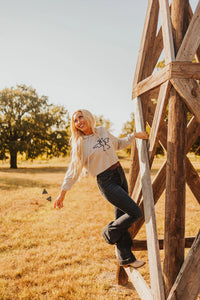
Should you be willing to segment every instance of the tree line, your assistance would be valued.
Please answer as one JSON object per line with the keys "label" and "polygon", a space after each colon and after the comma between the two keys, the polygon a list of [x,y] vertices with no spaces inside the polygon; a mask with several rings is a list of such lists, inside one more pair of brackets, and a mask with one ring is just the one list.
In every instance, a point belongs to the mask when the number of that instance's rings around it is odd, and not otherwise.
{"label": "tree line", "polygon": [[[45,155],[50,158],[54,156],[57,157],[67,155],[70,151],[70,118],[67,109],[63,106],[49,104],[47,96],[42,96],[40,97],[34,88],[24,85],[16,85],[16,87],[6,88],[0,91],[0,160],[10,159],[10,168],[17,168],[17,157],[19,153],[25,156],[26,159],[34,159],[40,156]],[[134,114],[131,114],[131,120],[126,122],[123,127],[121,136],[124,136],[132,132],[134,127]],[[96,116],[97,127],[102,125],[109,129],[110,129],[112,125],[110,121],[102,116]],[[190,150],[196,154],[200,155],[200,137]],[[158,145],[157,154],[164,154],[162,145]],[[150,133],[150,127],[145,129]],[[126,151],[130,152],[130,148]]]}

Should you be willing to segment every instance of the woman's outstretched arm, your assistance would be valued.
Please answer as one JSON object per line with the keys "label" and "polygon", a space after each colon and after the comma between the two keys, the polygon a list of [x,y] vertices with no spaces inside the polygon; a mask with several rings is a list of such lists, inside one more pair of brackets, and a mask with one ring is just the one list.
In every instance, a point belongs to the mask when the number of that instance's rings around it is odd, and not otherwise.
{"label": "woman's outstretched arm", "polygon": [[135,138],[144,139],[148,139],[148,136],[146,132],[144,131],[140,132],[135,132],[134,134]]}
{"label": "woman's outstretched arm", "polygon": [[59,195],[56,199],[54,203],[54,208],[62,208],[63,206],[63,202],[67,191],[61,190],[60,194]]}

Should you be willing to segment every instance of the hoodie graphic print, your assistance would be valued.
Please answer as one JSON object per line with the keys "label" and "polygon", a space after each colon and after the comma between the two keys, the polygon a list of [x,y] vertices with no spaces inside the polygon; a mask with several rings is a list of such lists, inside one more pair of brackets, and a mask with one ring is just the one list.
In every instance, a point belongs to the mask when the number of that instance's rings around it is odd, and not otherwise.
{"label": "hoodie graphic print", "polygon": [[[97,127],[94,134],[89,135],[85,135],[83,139],[83,150],[84,166],[92,176],[96,176],[104,171],[113,165],[118,162],[118,158],[116,150],[120,150],[125,148],[129,146],[132,142],[134,137],[134,133],[131,134],[124,138],[118,138],[112,135],[108,130],[103,127]],[[65,176],[64,181],[62,187],[63,190],[69,190],[76,181],[80,174],[79,174],[74,178],[69,177],[67,172]]]}

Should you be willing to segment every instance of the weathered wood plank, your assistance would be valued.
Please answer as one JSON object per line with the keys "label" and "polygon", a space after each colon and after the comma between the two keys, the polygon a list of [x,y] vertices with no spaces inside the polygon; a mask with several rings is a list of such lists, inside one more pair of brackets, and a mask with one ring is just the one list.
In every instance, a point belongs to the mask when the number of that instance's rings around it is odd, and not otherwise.
{"label": "weathered wood plank", "polygon": [[182,61],[182,62],[177,61],[172,63],[171,74],[171,78],[176,78],[193,79],[200,79],[200,63],[195,63]]}
{"label": "weathered wood plank", "polygon": [[191,146],[195,143],[200,134],[200,123],[198,122],[197,121],[195,117],[192,117],[187,126],[187,142],[186,153],[190,150]]}
{"label": "weathered wood plank", "polygon": [[134,98],[143,94],[150,90],[155,88],[159,86],[168,80],[174,80],[178,78],[181,79],[200,79],[200,63],[180,62],[172,62],[167,65],[161,70],[139,82],[137,85],[135,85],[132,91],[132,98]]}
{"label": "weathered wood plank", "polygon": [[158,18],[159,7],[158,4],[158,0],[149,0],[146,15],[141,42],[139,52],[135,73],[133,84],[133,86],[143,79],[148,76],[152,73],[152,70],[148,68],[151,63],[149,60],[149,53],[152,52],[151,50],[155,36],[156,32],[156,28],[155,26],[157,22]]}
{"label": "weathered wood plank", "polygon": [[153,161],[154,155],[155,155],[158,144],[160,132],[159,131],[160,128],[162,123],[163,123],[166,111],[167,102],[170,89],[171,85],[169,81],[168,81],[161,85],[155,112],[153,122],[149,139],[150,143],[149,152],[150,165],[151,165],[151,161]]}
{"label": "weathered wood plank", "polygon": [[[162,166],[154,178],[152,183],[154,199],[154,203],[156,204],[163,192],[166,186],[166,162],[164,162]],[[190,121],[187,127],[187,141],[186,152],[188,152],[191,147],[198,137],[199,136],[200,124],[196,121],[197,120],[193,117]],[[189,160],[186,156],[186,178],[190,178],[192,176],[196,176],[195,179],[196,184],[193,184],[192,178],[191,180],[188,184],[197,200],[199,199],[200,195],[198,192],[199,188],[200,185],[198,184],[199,180],[197,176],[192,171],[193,167]],[[144,223],[144,217],[143,217],[131,227],[130,231],[133,239],[137,234]],[[165,124],[163,124],[162,129],[160,136],[160,141],[165,149],[166,151],[167,149],[167,128]],[[136,192],[135,190],[135,195],[139,196],[134,198],[137,203],[140,203],[140,207],[143,212],[143,202],[142,195],[140,190],[140,186],[139,185]],[[150,122],[151,124],[151,119]]]}
{"label": "weathered wood plank", "polygon": [[[154,199],[154,203],[156,204],[164,190],[166,186],[166,162],[164,162],[162,166],[154,178],[152,183]],[[196,120],[194,116],[190,121],[187,127],[187,140],[186,153],[188,152],[191,147],[197,139],[199,135],[200,129],[200,125]],[[140,207],[143,212],[143,202],[141,190],[140,191],[141,187],[142,186],[138,185],[137,188],[132,195],[133,199],[139,204],[140,202]],[[166,151],[167,149],[167,127],[165,123],[163,123],[162,126],[162,130],[160,136],[160,141]],[[137,234],[144,223],[144,218],[141,218],[139,221],[134,224],[131,228],[131,235],[133,239]],[[148,102],[149,109],[150,107],[153,112],[155,106],[152,102]],[[150,113],[149,115],[147,115],[151,118],[147,120],[151,126],[152,121],[151,119],[152,117]],[[190,169],[186,168],[186,172],[190,173]],[[191,175],[186,173],[186,177]],[[188,162],[189,166],[192,163]]]}
{"label": "weathered wood plank", "polygon": [[171,78],[171,64],[169,64],[162,69],[163,70],[158,71],[154,74],[141,81],[136,85],[133,87],[132,94],[132,99],[133,99],[149,90],[154,88],[160,85]]}
{"label": "weathered wood plank", "polygon": [[116,276],[117,284],[120,285],[124,286],[125,285],[128,283],[128,276],[123,267],[119,265],[119,260],[117,263],[117,269]]}
{"label": "weathered wood plank", "polygon": [[163,43],[162,28],[160,28],[154,42],[153,43],[152,58],[151,57],[152,62],[152,66],[154,69],[158,61],[160,56],[163,49]]}
{"label": "weathered wood plank", "polygon": [[200,205],[200,178],[197,171],[195,169],[188,158],[186,156],[186,162],[185,160],[186,166],[186,180],[189,187],[193,194],[197,200]]}
{"label": "weathered wood plank", "polygon": [[129,268],[124,268],[125,272],[128,274],[129,278],[133,284],[136,290],[141,298],[141,299],[146,300],[153,300],[153,297],[150,289],[146,282],[143,278],[139,271],[133,268],[127,267]]}
{"label": "weathered wood plank", "polygon": [[[154,199],[154,205],[156,204],[163,192],[165,188],[166,184],[166,162],[164,162],[162,166],[154,178],[152,184]],[[144,215],[142,218],[135,223],[134,223],[130,229],[131,235],[133,239],[134,239],[137,234],[144,223]],[[136,200],[140,201],[140,205],[139,205],[142,211],[144,212],[143,204],[143,200],[142,195]]]}
{"label": "weathered wood plank", "polygon": [[[146,141],[137,139],[137,143],[139,160],[141,177],[141,182],[144,201],[144,207],[146,228],[148,247],[149,263],[151,283],[153,298],[155,299],[164,300],[165,298],[164,286],[162,274],[159,249],[158,244],[157,232],[154,205],[153,192],[152,188],[151,179]],[[135,108],[135,117],[136,131],[144,131],[144,124],[143,119],[142,108],[141,103],[139,98],[137,98]]]}
{"label": "weathered wood plank", "polygon": [[133,191],[133,189],[135,185],[139,171],[139,166],[138,153],[136,143],[136,141],[135,138],[132,144],[131,151],[131,161],[129,173],[129,195],[132,195]]}
{"label": "weathered wood plank", "polygon": [[175,60],[174,44],[173,42],[172,27],[170,13],[169,4],[168,0],[159,0],[160,9],[161,11],[162,29],[163,35],[163,39],[165,54],[165,60],[166,64],[167,64]]}
{"label": "weathered wood plank", "polygon": [[188,29],[186,33],[182,43],[177,54],[176,59],[178,61],[192,61],[198,48],[200,44],[200,33],[199,35],[200,29],[200,16],[199,18],[200,12],[200,1],[197,6],[196,10],[189,25]]}
{"label": "weathered wood plank", "polygon": [[195,80],[191,79],[180,79],[174,78],[170,80],[172,84],[179,94],[182,97],[191,113],[194,114],[198,121],[200,122],[200,87],[198,83]]}
{"label": "weathered wood plank", "polygon": [[156,87],[144,93],[143,96],[146,97],[151,100],[152,99],[157,99],[158,97],[159,92],[160,88],[159,86],[157,87]]}
{"label": "weathered wood plank", "polygon": [[184,243],[185,221],[185,167],[184,160],[185,162],[186,132],[186,112],[183,101],[179,98],[174,89],[171,89],[171,96],[169,100],[168,121],[167,163],[166,180],[166,185],[165,216],[165,232],[164,236],[165,240],[164,255],[164,274],[166,290],[167,294],[168,294],[174,282],[184,260]]}
{"label": "weathered wood plank", "polygon": [[[185,198],[186,178],[185,167],[186,145],[186,135],[187,117],[185,105],[180,97],[173,87],[170,94],[168,110],[168,124],[167,147],[167,159],[166,182],[165,216],[164,249],[164,258],[163,271],[166,291],[166,295],[168,295],[184,260],[185,226]],[[189,0],[182,1],[180,0],[172,0],[171,9],[171,16],[173,31],[174,51],[176,55],[181,45],[186,32],[189,21]]]}
{"label": "weathered wood plank", "polygon": [[[140,102],[142,103],[143,115],[146,123],[147,121],[150,127],[153,121],[153,117],[155,112],[155,105],[152,103],[151,98],[152,95],[148,93],[148,95],[145,95],[147,94],[141,96],[142,101]],[[135,168],[135,172],[136,172],[134,176],[135,176],[134,181],[134,186],[129,186],[130,190],[129,189],[130,194],[133,198],[133,199],[137,198],[137,191],[140,185],[140,181],[139,166],[139,162],[137,162],[137,165],[138,169]],[[130,182],[133,182],[131,178],[130,177]]]}
{"label": "weathered wood plank", "polygon": [[[145,240],[140,240],[134,239],[133,242],[132,250],[135,251],[142,251],[147,250],[147,241]],[[185,248],[191,248],[192,245],[195,239],[195,237],[188,237],[186,238],[185,239]],[[159,249],[162,250],[163,248],[164,240],[162,239],[160,239],[158,240],[159,244]]]}
{"label": "weathered wood plank", "polygon": [[181,269],[171,290],[167,299],[168,300],[177,300],[175,299],[182,300],[188,299],[191,300],[196,300],[199,292],[200,292],[200,230],[187,256]]}

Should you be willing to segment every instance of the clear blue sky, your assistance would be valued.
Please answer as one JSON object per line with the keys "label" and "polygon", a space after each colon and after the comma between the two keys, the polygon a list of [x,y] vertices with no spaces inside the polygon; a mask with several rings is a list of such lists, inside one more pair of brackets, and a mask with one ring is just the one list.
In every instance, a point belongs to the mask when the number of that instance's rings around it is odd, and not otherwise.
{"label": "clear blue sky", "polygon": [[[148,0],[39,0],[0,0],[0,39],[1,43],[0,52],[0,89],[22,83],[33,86],[39,94],[48,96],[51,103],[64,105],[71,115],[74,111],[80,108],[85,108],[97,115],[102,115],[113,123],[113,133],[117,135],[121,132],[123,124],[130,119],[130,115],[133,110],[133,103],[131,99],[132,85]],[[192,0],[195,7],[199,0]]]}

